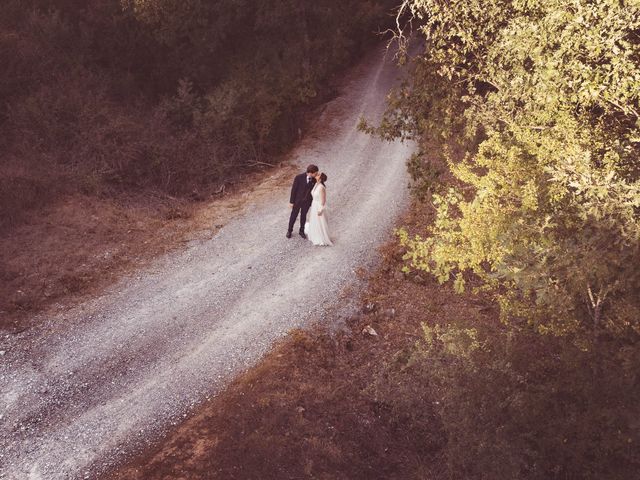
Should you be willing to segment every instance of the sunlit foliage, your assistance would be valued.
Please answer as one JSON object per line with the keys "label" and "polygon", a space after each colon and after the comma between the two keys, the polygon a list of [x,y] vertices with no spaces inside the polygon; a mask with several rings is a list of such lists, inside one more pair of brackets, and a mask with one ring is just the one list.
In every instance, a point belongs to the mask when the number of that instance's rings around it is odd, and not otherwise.
{"label": "sunlit foliage", "polygon": [[[405,3],[422,22],[420,28],[426,39],[426,50],[418,61],[413,80],[395,95],[382,128],[386,136],[422,136],[437,133],[466,145],[464,161],[448,163],[458,183],[435,193],[431,199],[439,214],[426,239],[402,235],[412,267],[431,271],[441,282],[452,281],[457,291],[463,291],[471,274],[497,295],[506,321],[528,321],[544,332],[562,333],[599,329],[622,335],[640,329],[640,268],[640,229],[638,219],[640,204],[640,4],[616,1],[459,1],[417,0]],[[439,96],[426,89],[432,83]]]}

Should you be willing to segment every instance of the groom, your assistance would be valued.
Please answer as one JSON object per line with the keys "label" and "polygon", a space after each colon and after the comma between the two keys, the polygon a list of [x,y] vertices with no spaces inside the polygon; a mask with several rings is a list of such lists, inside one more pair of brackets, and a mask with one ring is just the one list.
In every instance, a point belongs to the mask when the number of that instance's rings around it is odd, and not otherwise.
{"label": "groom", "polygon": [[314,176],[319,170],[316,165],[311,164],[307,168],[306,173],[301,173],[294,178],[290,198],[290,207],[292,210],[290,217],[288,229],[286,237],[291,238],[293,229],[299,213],[300,213],[300,228],[299,233],[302,238],[307,239],[304,230],[307,213],[311,205],[312,201],[311,191],[316,182]]}

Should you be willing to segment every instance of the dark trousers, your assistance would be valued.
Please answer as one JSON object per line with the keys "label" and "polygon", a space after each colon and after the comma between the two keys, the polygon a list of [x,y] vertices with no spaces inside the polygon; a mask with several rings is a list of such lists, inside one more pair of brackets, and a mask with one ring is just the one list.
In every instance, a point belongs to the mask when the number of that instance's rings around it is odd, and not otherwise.
{"label": "dark trousers", "polygon": [[306,218],[310,205],[294,205],[290,217],[288,231],[290,233],[292,232],[299,213],[300,213],[300,232],[304,234],[304,227],[306,222]]}

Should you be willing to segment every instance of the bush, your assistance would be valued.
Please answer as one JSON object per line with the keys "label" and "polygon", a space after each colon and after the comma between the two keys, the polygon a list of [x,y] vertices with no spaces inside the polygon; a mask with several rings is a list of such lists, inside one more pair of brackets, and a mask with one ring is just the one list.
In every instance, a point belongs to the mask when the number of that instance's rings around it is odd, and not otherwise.
{"label": "bush", "polygon": [[[9,0],[0,7],[0,124],[2,129],[0,166],[9,170],[39,165],[39,172],[57,172],[65,177],[66,191],[99,191],[157,189],[178,195],[220,187],[219,182],[284,152],[297,137],[307,111],[331,93],[331,76],[361,52],[364,45],[375,40],[374,29],[390,20],[384,13],[392,4],[386,0],[337,3],[327,0],[311,4],[302,1],[249,3],[229,0],[215,2],[158,0],[154,1],[93,0],[81,3],[63,0]],[[35,207],[39,202],[26,199],[10,208]],[[19,218],[4,203],[1,215],[5,218]]]}
{"label": "bush", "polygon": [[553,479],[568,478],[621,480],[631,478],[640,466],[640,451],[637,446],[640,439],[640,408],[636,400],[639,391],[640,351],[602,338],[589,347],[580,348],[567,338],[549,338],[523,331],[491,330],[484,326],[438,325],[424,327],[426,340],[416,358],[428,376],[446,436],[445,456],[448,468],[448,478],[483,479]]}

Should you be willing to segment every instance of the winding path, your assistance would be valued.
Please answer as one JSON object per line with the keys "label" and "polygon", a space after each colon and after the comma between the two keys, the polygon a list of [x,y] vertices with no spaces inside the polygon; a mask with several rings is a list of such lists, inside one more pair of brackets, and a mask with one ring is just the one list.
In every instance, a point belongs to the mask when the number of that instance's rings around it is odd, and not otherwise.
{"label": "winding path", "polygon": [[58,479],[93,478],[132,448],[160,435],[167,427],[180,421],[191,408],[218,392],[234,374],[254,364],[274,341],[290,330],[321,319],[337,302],[343,288],[355,280],[354,270],[376,258],[375,247],[386,238],[407,201],[405,161],[414,149],[410,144],[382,142],[356,130],[360,115],[377,120],[384,110],[386,94],[400,73],[381,47],[352,69],[341,95],[328,105],[312,130],[320,133],[306,137],[292,154],[300,166],[316,162],[327,175],[329,221],[335,241],[334,248],[315,248],[298,237],[286,240],[288,190],[282,187],[249,206],[244,214],[224,227],[212,239],[190,243],[185,249],[157,259],[151,267],[122,279],[99,297],[43,318],[38,327],[16,336],[0,336],[0,400],[0,479]]}

